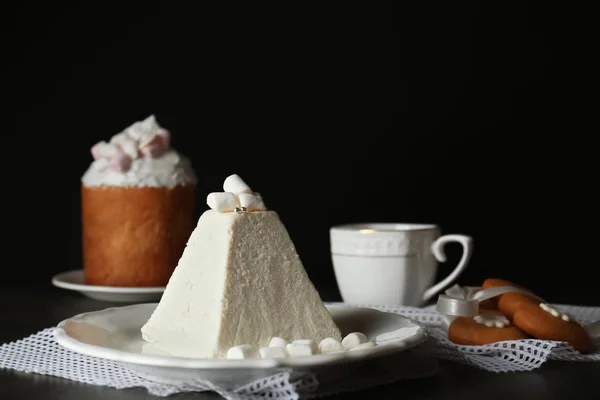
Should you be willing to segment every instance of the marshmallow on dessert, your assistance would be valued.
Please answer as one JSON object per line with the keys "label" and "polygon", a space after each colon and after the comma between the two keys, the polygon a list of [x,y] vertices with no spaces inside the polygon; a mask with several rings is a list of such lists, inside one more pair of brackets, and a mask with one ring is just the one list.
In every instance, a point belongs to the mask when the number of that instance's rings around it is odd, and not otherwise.
{"label": "marshmallow on dessert", "polygon": [[239,203],[241,207],[245,207],[249,211],[264,211],[266,208],[261,197],[255,194],[249,193],[242,193],[238,195]]}
{"label": "marshmallow on dessert", "polygon": [[227,177],[224,182],[223,186],[224,192],[230,192],[238,195],[244,193],[249,194],[253,193],[249,186],[245,183],[239,175],[234,174]]}
{"label": "marshmallow on dessert", "polygon": [[288,341],[283,338],[279,337],[272,337],[270,342],[268,346],[271,347],[281,347],[285,349],[288,343]]}
{"label": "marshmallow on dessert", "polygon": [[299,341],[294,341],[286,346],[286,350],[290,357],[307,356],[317,354],[312,343]]}
{"label": "marshmallow on dessert", "polygon": [[91,151],[92,155],[94,159],[109,158],[116,156],[120,153],[120,149],[117,145],[110,143],[106,143],[105,141],[101,141],[92,146]]}
{"label": "marshmallow on dessert", "polygon": [[344,351],[344,349],[341,343],[337,340],[333,338],[329,337],[324,339],[319,343],[319,350],[321,354],[335,353]]}
{"label": "marshmallow on dessert", "polygon": [[268,347],[263,347],[259,349],[259,353],[262,359],[279,358],[284,358],[288,356],[286,349],[284,347],[274,346],[270,346]]}
{"label": "marshmallow on dessert", "polygon": [[292,341],[292,344],[305,345],[309,346],[311,350],[312,354],[318,354],[319,350],[319,346],[318,346],[317,342],[314,341],[309,339],[298,339]]}
{"label": "marshmallow on dessert", "polygon": [[234,193],[228,192],[212,192],[207,197],[207,205],[212,209],[218,212],[229,212],[234,211],[238,204],[237,198]]}
{"label": "marshmallow on dessert", "polygon": [[376,344],[373,342],[368,341],[360,344],[349,349],[347,350],[349,351],[353,351],[367,349],[376,347]]}
{"label": "marshmallow on dessert", "polygon": [[368,341],[368,338],[363,333],[359,332],[353,332],[344,337],[341,343],[344,349],[348,350],[355,347],[360,345]]}
{"label": "marshmallow on dessert", "polygon": [[230,348],[227,352],[226,358],[231,360],[254,359],[259,358],[259,354],[251,345],[247,344],[242,345],[234,346]]}
{"label": "marshmallow on dessert", "polygon": [[140,150],[144,157],[149,158],[155,158],[159,157],[164,154],[166,150],[160,145],[152,144],[144,147]]}
{"label": "marshmallow on dessert", "polygon": [[121,172],[129,170],[132,162],[130,157],[129,157],[124,153],[118,153],[117,155],[111,158],[108,163],[108,166],[115,171]]}
{"label": "marshmallow on dessert", "polygon": [[255,211],[266,211],[266,207],[260,194],[256,192],[252,192],[251,188],[245,183],[239,175],[233,174],[226,178],[223,186],[225,191],[211,193],[207,198],[207,203],[210,208],[218,212],[231,212],[238,208],[242,211],[250,212]]}

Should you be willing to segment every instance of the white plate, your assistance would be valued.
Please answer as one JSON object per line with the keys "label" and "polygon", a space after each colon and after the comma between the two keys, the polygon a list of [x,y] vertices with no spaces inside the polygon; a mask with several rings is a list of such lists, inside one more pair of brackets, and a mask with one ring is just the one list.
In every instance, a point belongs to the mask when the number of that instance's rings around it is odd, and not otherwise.
{"label": "white plate", "polygon": [[329,305],[328,309],[343,335],[357,331],[365,333],[372,342],[378,335],[398,330],[410,333],[381,344],[373,348],[330,354],[323,354],[290,358],[245,360],[207,359],[187,358],[153,354],[142,351],[146,342],[142,339],[140,329],[147,322],[157,303],[110,308],[99,311],[80,314],[61,322],[54,331],[54,336],[59,344],[73,351],[86,355],[115,361],[134,371],[145,378],[160,382],[178,382],[194,379],[208,380],[224,388],[235,388],[255,380],[271,375],[289,367],[313,370],[328,366],[340,367],[399,352],[424,342],[427,338],[427,330],[417,323],[403,316],[365,308],[353,308],[340,305]]}
{"label": "white plate", "polygon": [[90,298],[97,300],[109,302],[136,303],[142,303],[159,301],[166,287],[116,287],[88,285],[84,283],[84,270],[76,270],[68,271],[55,275],[52,279],[52,284],[57,287],[64,289],[77,291]]}

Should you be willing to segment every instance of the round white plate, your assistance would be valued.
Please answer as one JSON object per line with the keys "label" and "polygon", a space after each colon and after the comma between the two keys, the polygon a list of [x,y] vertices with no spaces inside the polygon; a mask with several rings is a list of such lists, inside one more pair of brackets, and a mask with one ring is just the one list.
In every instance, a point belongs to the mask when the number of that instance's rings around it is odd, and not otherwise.
{"label": "round white plate", "polygon": [[340,305],[329,305],[328,309],[343,335],[353,332],[363,332],[370,340],[375,341],[377,336],[394,332],[391,339],[380,342],[373,348],[329,354],[271,359],[228,360],[224,359],[197,359],[161,355],[143,350],[146,342],[142,339],[140,329],[147,322],[157,303],[110,308],[99,311],[80,314],[61,322],[54,330],[54,336],[59,344],[71,350],[86,355],[111,360],[119,363],[150,380],[161,382],[178,382],[194,379],[208,380],[224,388],[234,388],[271,375],[287,368],[318,370],[323,367],[333,366],[337,369],[343,365],[360,363],[375,358],[393,354],[422,343],[427,339],[427,330],[417,323],[403,316],[365,308],[353,308]]}
{"label": "round white plate", "polygon": [[64,289],[77,291],[90,298],[97,300],[109,302],[136,303],[141,303],[159,301],[166,287],[116,287],[88,285],[84,283],[84,270],[76,270],[68,271],[55,275],[52,279],[52,284],[57,287]]}

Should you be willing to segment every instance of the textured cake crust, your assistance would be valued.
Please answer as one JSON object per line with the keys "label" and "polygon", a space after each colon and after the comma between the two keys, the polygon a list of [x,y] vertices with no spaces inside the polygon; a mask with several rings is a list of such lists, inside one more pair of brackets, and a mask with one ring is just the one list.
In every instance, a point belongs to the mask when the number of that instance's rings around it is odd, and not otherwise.
{"label": "textured cake crust", "polygon": [[83,259],[86,284],[94,285],[132,287],[149,287],[166,285],[184,249],[195,224],[193,219],[195,186],[178,186],[171,189],[167,188],[145,187],[141,188],[108,186],[90,187],[82,185],[81,191],[82,207]]}

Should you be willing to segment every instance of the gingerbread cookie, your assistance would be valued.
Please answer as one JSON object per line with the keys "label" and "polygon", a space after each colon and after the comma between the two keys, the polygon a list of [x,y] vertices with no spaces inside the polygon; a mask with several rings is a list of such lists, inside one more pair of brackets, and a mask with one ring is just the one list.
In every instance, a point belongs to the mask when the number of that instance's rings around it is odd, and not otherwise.
{"label": "gingerbread cookie", "polygon": [[509,286],[516,286],[516,285],[509,281],[501,279],[493,278],[488,278],[483,282],[482,286],[482,290],[487,289],[492,287]]}
{"label": "gingerbread cookie", "polygon": [[569,343],[573,348],[581,353],[587,353],[591,351],[592,347],[592,340],[589,334],[583,326],[572,320],[568,314],[564,314],[545,303],[526,301],[520,303],[513,316],[513,324],[537,339],[560,341]]}
{"label": "gingerbread cookie", "polygon": [[[507,286],[515,286],[511,282],[501,279],[491,278],[487,278],[483,283],[481,288],[482,290],[487,289],[492,287]],[[496,297],[480,302],[480,308],[487,309],[498,309],[498,301],[501,296],[496,296]]]}
{"label": "gingerbread cookie", "polygon": [[473,318],[467,317],[456,317],[450,324],[448,331],[449,340],[456,344],[465,345],[483,345],[508,340],[515,340],[524,339],[529,337],[526,333],[517,327],[511,324],[509,320],[499,312],[486,311]]}
{"label": "gingerbread cookie", "polygon": [[[508,292],[491,299],[495,301],[499,310],[510,319],[512,319],[515,311],[525,303],[538,305],[539,301],[530,296],[522,293],[512,292]],[[485,289],[493,287],[508,286],[512,286],[523,289],[525,289],[511,282],[501,279],[491,278],[485,280],[481,289]]]}
{"label": "gingerbread cookie", "polygon": [[498,303],[492,300],[494,300],[493,298],[491,299],[484,300],[479,302],[479,308],[480,312],[484,311],[485,310],[498,310],[497,304]]}
{"label": "gingerbread cookie", "polygon": [[500,298],[498,302],[498,309],[509,318],[513,319],[516,311],[524,306],[529,305],[538,306],[540,303],[540,301],[521,293],[504,293]]}

